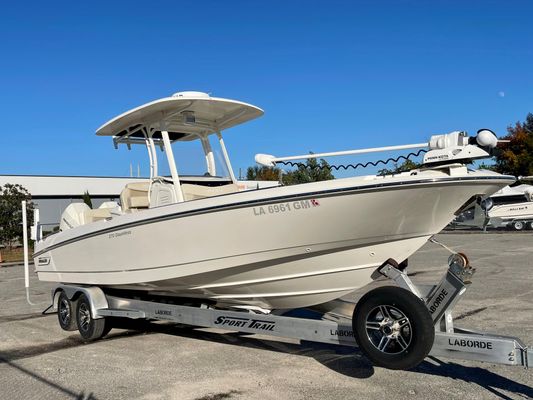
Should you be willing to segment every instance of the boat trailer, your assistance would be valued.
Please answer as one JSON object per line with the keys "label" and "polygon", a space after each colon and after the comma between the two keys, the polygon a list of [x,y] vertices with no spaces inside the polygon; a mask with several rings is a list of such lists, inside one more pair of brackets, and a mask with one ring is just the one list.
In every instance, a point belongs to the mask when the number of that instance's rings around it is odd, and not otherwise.
{"label": "boat trailer", "polygon": [[[102,322],[110,317],[166,321],[199,327],[214,328],[256,334],[276,336],[337,345],[357,346],[351,317],[332,310],[322,314],[321,319],[312,319],[246,310],[238,311],[214,308],[206,304],[200,306],[180,305],[115,296],[105,293],[100,287],[59,284],[52,289],[53,308],[58,309],[58,315],[62,328],[66,330],[78,329],[84,338],[90,340],[104,336],[112,328],[92,330],[88,336],[82,332],[83,324],[88,321]],[[422,300],[429,311],[435,328],[434,340],[429,354],[433,356],[520,366],[528,368],[529,362],[529,355],[533,353],[533,347],[527,347],[519,338],[473,331],[455,327],[451,311],[469,287],[474,271],[463,254],[455,253],[450,256],[446,273],[437,285],[424,285],[414,284],[408,276],[394,260],[389,260],[374,273],[390,278],[398,286],[410,292]],[[71,307],[61,307],[61,302],[74,302],[83,294],[88,301],[87,306],[75,326],[65,327],[61,322],[62,315],[75,312]],[[78,303],[77,310],[81,309]]]}

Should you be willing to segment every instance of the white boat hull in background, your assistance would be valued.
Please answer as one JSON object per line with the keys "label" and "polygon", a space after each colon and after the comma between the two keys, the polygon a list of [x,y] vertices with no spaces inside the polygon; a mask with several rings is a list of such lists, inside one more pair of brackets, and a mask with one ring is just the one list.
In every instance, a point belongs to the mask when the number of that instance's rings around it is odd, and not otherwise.
{"label": "white boat hull in background", "polygon": [[533,220],[533,202],[524,202],[520,203],[496,205],[488,211],[488,216],[493,226],[503,226],[512,221],[517,220]]}

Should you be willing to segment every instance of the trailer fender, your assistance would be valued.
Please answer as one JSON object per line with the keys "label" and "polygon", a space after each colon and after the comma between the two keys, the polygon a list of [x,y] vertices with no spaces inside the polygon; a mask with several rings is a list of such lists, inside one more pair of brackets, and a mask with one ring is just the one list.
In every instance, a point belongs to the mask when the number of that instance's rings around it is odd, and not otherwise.
{"label": "trailer fender", "polygon": [[91,314],[93,319],[103,318],[103,316],[99,314],[99,310],[108,308],[108,304],[106,296],[101,288],[94,286],[88,287],[74,286],[61,284],[52,289],[53,305],[54,310],[57,310],[58,302],[61,291],[64,291],[68,298],[72,300],[77,297],[82,293],[86,295],[89,300],[91,307]]}

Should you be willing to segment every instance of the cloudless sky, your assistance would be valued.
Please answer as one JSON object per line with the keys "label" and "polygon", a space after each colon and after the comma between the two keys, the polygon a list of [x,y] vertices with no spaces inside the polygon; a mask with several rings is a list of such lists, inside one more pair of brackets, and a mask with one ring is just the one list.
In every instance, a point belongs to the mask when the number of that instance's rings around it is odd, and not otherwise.
{"label": "cloudless sky", "polygon": [[106,121],[131,108],[178,91],[195,90],[255,104],[265,110],[264,117],[226,132],[225,139],[235,170],[253,165],[255,153],[286,155],[422,142],[432,134],[464,129],[474,134],[478,128],[488,127],[503,135],[507,126],[525,118],[533,108],[533,1],[309,1],[179,1],[3,2],[0,17],[0,174],[35,174],[128,176],[130,163],[141,163],[141,173],[147,174],[144,151],[115,150],[109,138],[96,137],[93,132]]}

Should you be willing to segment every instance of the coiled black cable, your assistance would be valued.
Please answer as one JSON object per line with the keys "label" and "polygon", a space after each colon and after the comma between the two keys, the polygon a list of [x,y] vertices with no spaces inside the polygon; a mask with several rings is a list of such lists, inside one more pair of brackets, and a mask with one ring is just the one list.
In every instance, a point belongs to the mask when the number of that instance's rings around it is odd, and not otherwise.
{"label": "coiled black cable", "polygon": [[411,157],[417,157],[427,152],[427,149],[421,149],[417,152],[410,153],[406,156],[401,155],[396,158],[390,158],[386,160],[378,160],[374,162],[370,161],[365,163],[350,164],[330,165],[319,165],[319,164],[312,166],[299,162],[283,161],[279,161],[275,164],[281,164],[293,167],[303,168],[307,168],[313,170],[317,169],[320,170],[328,169],[331,170],[333,169],[337,171],[341,169],[347,170],[351,168],[356,169],[360,167],[367,168],[365,167],[372,166],[376,167],[380,164],[386,165],[390,162],[394,162],[396,163],[403,159],[407,161]]}

